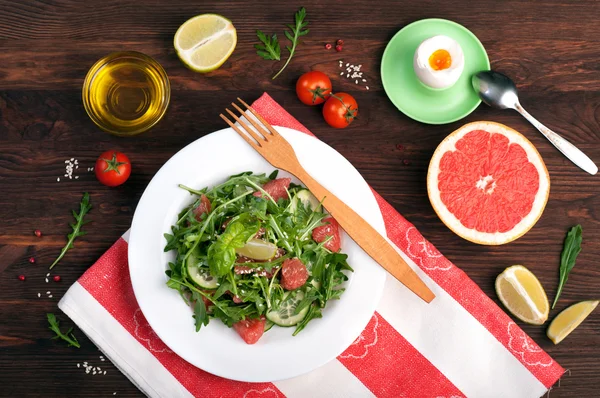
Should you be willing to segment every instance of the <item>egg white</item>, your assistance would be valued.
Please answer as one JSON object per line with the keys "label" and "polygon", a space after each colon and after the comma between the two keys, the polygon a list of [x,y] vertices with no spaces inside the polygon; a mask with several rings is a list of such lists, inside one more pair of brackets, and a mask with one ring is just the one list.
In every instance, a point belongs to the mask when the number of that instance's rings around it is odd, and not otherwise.
{"label": "egg white", "polygon": [[[439,35],[425,40],[418,47],[414,54],[413,65],[416,74],[420,81],[431,88],[438,89],[442,89],[450,87],[455,84],[460,77],[464,69],[464,55],[461,46],[453,39],[447,36]],[[437,50],[447,50],[451,57],[451,64],[449,68],[441,70],[435,70],[430,66],[429,61],[430,56]]]}

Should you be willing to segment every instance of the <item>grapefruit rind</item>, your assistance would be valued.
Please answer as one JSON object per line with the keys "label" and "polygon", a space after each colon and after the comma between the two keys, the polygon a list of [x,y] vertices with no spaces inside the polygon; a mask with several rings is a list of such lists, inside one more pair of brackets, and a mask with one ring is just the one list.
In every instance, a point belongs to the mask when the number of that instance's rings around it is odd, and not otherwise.
{"label": "grapefruit rind", "polygon": [[[439,144],[432,157],[429,166],[427,178],[428,195],[435,212],[445,225],[455,233],[466,240],[479,244],[490,245],[501,245],[515,240],[523,235],[531,229],[541,216],[548,200],[550,188],[550,180],[548,171],[540,154],[530,141],[520,133],[502,124],[488,121],[481,121],[466,124],[450,134]],[[526,152],[528,161],[532,163],[538,172],[539,176],[539,187],[530,212],[517,224],[510,231],[491,233],[479,231],[465,227],[455,215],[451,213],[441,199],[438,183],[440,161],[445,152],[456,150],[455,145],[460,139],[473,130],[482,130],[492,133],[499,133],[508,138],[509,142],[519,144]]]}

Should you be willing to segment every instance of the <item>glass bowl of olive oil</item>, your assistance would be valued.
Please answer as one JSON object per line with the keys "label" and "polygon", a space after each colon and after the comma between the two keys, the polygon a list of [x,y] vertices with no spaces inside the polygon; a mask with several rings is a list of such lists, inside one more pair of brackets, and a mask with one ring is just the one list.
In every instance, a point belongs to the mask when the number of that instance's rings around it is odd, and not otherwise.
{"label": "glass bowl of olive oil", "polygon": [[129,51],[112,53],[97,61],[88,72],[83,85],[82,96],[85,110],[94,123],[102,129],[110,133],[121,136],[130,136],[144,132],[159,122],[167,110],[170,98],[170,84],[167,74],[160,64],[152,58],[139,52]]}

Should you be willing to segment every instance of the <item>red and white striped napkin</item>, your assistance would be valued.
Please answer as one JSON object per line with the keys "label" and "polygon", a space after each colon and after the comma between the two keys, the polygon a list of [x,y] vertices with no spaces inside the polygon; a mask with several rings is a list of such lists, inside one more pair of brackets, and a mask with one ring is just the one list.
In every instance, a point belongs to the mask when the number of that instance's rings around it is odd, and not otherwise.
{"label": "red and white striped napkin", "polygon": [[[58,305],[121,371],[147,395],[153,397],[404,397],[521,397],[536,398],[542,396],[563,374],[564,370],[527,335],[463,272],[449,261],[385,200],[373,191],[382,212],[388,237],[401,251],[407,261],[436,293],[436,299],[430,304],[418,305],[406,288],[393,278],[387,279],[383,295],[376,312],[360,337],[336,359],[308,374],[292,379],[270,383],[245,383],[228,380],[207,373],[186,362],[170,350],[151,329],[136,302],[129,276],[127,259],[128,233],[116,242],[68,291]],[[265,93],[253,106],[271,124],[292,128],[312,134]]]}

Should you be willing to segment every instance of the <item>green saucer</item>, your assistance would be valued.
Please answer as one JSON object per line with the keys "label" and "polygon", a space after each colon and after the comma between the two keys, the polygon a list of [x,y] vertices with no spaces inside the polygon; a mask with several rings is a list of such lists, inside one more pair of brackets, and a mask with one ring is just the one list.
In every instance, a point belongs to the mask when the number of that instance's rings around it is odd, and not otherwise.
{"label": "green saucer", "polygon": [[[482,102],[471,86],[471,76],[478,71],[490,69],[489,59],[484,47],[474,34],[464,27],[454,22],[442,19],[423,19],[410,24],[399,31],[388,44],[382,57],[381,72],[382,83],[386,93],[392,102],[398,109],[411,118],[424,123],[433,124],[443,124],[453,122],[469,115]],[[413,59],[415,51],[422,41],[436,35],[445,35],[457,41],[462,48],[465,59],[464,71],[459,79],[452,87],[442,90],[431,89],[421,83],[413,70]]]}

